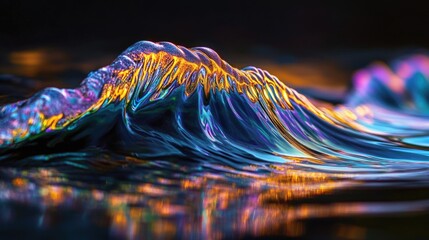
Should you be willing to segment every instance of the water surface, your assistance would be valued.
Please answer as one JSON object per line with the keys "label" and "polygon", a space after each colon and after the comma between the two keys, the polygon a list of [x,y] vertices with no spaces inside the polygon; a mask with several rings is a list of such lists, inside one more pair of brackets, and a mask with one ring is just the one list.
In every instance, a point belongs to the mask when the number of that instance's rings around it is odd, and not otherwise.
{"label": "water surface", "polygon": [[[225,62],[212,50],[203,48],[190,50],[167,43],[140,42],[127,49],[112,64],[90,73],[78,88],[72,86],[68,89],[49,88],[32,95],[49,83],[7,75],[2,76],[1,140],[2,154],[1,195],[3,231],[26,230],[20,233],[44,237],[78,230],[84,237],[173,238],[294,237],[356,239],[369,238],[426,237],[425,225],[429,204],[427,184],[428,95],[429,58],[424,55],[407,55],[388,63],[376,63],[356,72],[352,78],[352,88],[347,91],[314,87],[294,89],[270,73],[252,66],[239,70]],[[34,58],[11,54],[11,59],[17,61]],[[38,62],[28,60],[32,66]]]}

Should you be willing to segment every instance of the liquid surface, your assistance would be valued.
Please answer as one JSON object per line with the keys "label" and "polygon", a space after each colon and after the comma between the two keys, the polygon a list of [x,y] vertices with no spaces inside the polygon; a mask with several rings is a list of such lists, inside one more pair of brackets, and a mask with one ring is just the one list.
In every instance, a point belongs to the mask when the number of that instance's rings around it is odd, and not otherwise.
{"label": "liquid surface", "polygon": [[423,227],[429,206],[428,178],[429,100],[429,58],[424,55],[412,55],[395,60],[392,64],[376,63],[355,73],[351,90],[337,98],[335,91],[312,90],[303,95],[266,71],[253,67],[238,70],[225,62],[212,50],[205,48],[188,49],[168,43],[139,42],[127,49],[110,65],[90,73],[76,89],[47,88],[31,95],[37,85],[35,81],[9,76],[2,76],[3,93],[0,117],[0,143],[2,166],[0,199],[6,211],[2,218],[6,231],[18,221],[26,220],[25,228],[43,235],[80,229],[87,238],[99,236],[119,237],[212,238],[279,236],[298,237],[328,236],[349,239],[401,237],[406,232],[401,228],[385,230],[386,225],[401,226],[403,220],[414,230],[411,236],[428,236]]}

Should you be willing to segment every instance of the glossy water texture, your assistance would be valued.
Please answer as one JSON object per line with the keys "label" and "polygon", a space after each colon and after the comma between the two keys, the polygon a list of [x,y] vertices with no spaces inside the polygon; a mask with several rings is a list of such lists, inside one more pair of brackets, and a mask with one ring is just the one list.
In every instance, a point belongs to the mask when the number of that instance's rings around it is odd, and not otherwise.
{"label": "glossy water texture", "polygon": [[[429,57],[422,55],[407,56],[388,65],[377,63],[355,73],[352,88],[339,105],[300,94],[266,71],[253,67],[238,70],[225,62],[212,50],[205,48],[188,49],[168,43],[138,42],[126,50],[110,65],[90,73],[77,89],[47,88],[26,99],[2,105],[0,115],[0,158],[3,162],[0,197],[2,204],[22,204],[34,210],[35,225],[29,229],[55,229],[55,209],[63,211],[78,209],[81,214],[67,214],[72,224],[81,229],[92,227],[85,232],[87,237],[103,235],[125,237],[149,236],[153,237],[214,238],[282,235],[291,237],[312,234],[313,219],[378,215],[424,213],[429,209],[428,179],[429,115]],[[330,226],[328,234],[341,238],[379,236],[361,223],[348,221]],[[4,214],[3,223],[11,223],[9,217],[21,214],[14,208],[2,206],[8,211],[15,210],[14,214]],[[414,191],[410,198],[399,198],[394,192],[410,192],[410,185]],[[2,80],[28,85],[32,81],[12,78]],[[385,194],[374,201],[368,196]],[[85,222],[78,221],[86,215]]]}

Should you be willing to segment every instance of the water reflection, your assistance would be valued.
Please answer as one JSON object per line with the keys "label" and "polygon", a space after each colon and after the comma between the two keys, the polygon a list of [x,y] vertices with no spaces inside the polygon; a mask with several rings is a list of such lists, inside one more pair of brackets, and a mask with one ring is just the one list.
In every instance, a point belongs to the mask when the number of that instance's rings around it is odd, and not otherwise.
{"label": "water reflection", "polygon": [[[359,181],[353,180],[353,176],[343,174],[331,175],[300,171],[286,166],[276,165],[271,168],[275,170],[264,176],[252,177],[226,173],[227,178],[221,178],[217,175],[209,172],[186,174],[179,178],[173,178],[171,173],[158,171],[158,177],[145,178],[137,171],[127,172],[130,177],[114,183],[115,187],[107,187],[109,179],[97,172],[72,169],[62,172],[56,168],[29,168],[25,170],[10,167],[1,169],[0,200],[3,209],[8,209],[0,214],[3,224],[15,224],[21,220],[13,215],[19,210],[3,204],[10,202],[22,204],[38,210],[26,213],[30,221],[23,222],[23,228],[45,230],[69,222],[67,214],[58,218],[58,214],[73,211],[86,220],[85,224],[92,227],[103,226],[108,230],[108,236],[126,238],[186,238],[222,239],[229,237],[262,236],[280,235],[294,237],[311,234],[306,228],[305,220],[365,215],[375,215],[417,211],[429,208],[429,201],[381,202],[338,201],[322,200],[327,196],[335,196],[335,192],[360,186]],[[361,239],[366,236],[366,228],[345,224],[340,224],[334,228],[332,234],[342,238]],[[138,175],[143,181],[134,181]],[[108,182],[95,184],[93,183],[101,180]],[[116,170],[107,175],[117,175]],[[93,217],[94,211],[98,211],[97,215]],[[94,176],[88,179],[88,174]]]}
{"label": "water reflection", "polygon": [[[172,237],[191,238],[221,239],[233,234],[245,235],[250,234],[256,236],[269,234],[274,228],[289,236],[300,236],[305,230],[299,220],[311,217],[322,217],[328,214],[346,214],[351,208],[338,206],[298,205],[289,205],[289,201],[308,198],[327,193],[334,189],[357,184],[344,175],[331,176],[321,173],[302,172],[285,166],[271,166],[276,170],[265,176],[255,177],[243,176],[239,174],[227,174],[229,179],[222,178],[215,174],[208,172],[179,179],[170,179],[165,176],[142,182],[124,181],[114,188],[109,190],[97,188],[90,183],[70,179],[70,177],[54,168],[31,168],[24,171],[14,168],[1,168],[0,197],[1,202],[13,201],[43,209],[39,218],[51,219],[56,210],[78,209],[83,213],[95,209],[103,209],[106,213],[111,235],[130,238],[150,236],[157,238],[168,238]],[[45,220],[38,223],[41,229],[51,227]]]}

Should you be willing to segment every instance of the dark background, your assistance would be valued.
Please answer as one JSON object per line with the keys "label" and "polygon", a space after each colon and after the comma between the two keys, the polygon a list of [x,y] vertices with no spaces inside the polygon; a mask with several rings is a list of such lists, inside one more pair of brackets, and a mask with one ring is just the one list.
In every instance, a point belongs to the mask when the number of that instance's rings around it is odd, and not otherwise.
{"label": "dark background", "polygon": [[21,1],[11,0],[0,3],[0,47],[10,49],[43,45],[48,46],[75,47],[80,44],[91,43],[107,46],[113,51],[118,51],[138,40],[169,41],[189,47],[199,45],[209,46],[219,51],[231,50],[242,51],[262,46],[268,46],[279,51],[308,54],[315,52],[343,49],[386,49],[410,47],[429,48],[429,33],[428,29],[429,17],[428,3],[415,1],[340,1],[336,2],[316,1],[261,1],[257,3],[246,1],[235,1],[225,2],[213,1],[187,2],[177,1],[173,3],[162,1],[120,1],[116,2],[98,1],[86,1],[82,3],[75,1]]}

